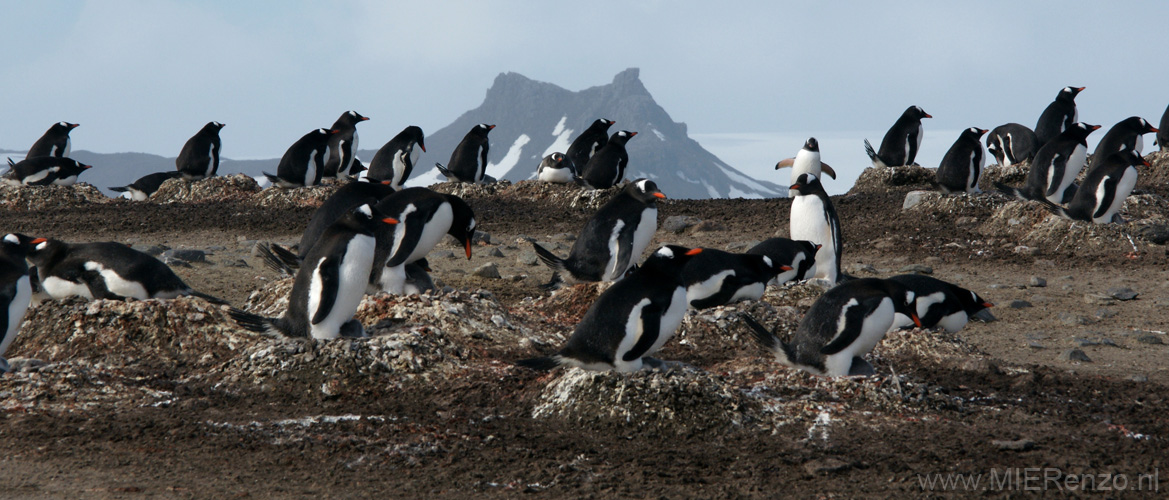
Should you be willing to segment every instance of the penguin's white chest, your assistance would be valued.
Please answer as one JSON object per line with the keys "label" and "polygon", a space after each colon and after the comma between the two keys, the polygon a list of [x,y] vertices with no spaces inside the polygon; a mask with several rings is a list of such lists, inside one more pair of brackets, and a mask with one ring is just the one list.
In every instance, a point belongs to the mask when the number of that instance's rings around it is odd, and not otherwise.
{"label": "penguin's white chest", "polygon": [[624,357],[637,343],[642,336],[648,333],[644,329],[644,324],[642,320],[642,310],[651,303],[649,298],[642,298],[631,310],[629,318],[625,326],[625,331],[614,357],[615,370],[623,372],[637,371],[643,367],[642,357],[650,356],[659,350],[671,338],[681,322],[687,309],[686,294],[686,287],[677,287],[674,291],[669,305],[660,318],[658,331],[655,341],[638,360],[624,361]]}
{"label": "penguin's white chest", "polygon": [[[862,356],[872,350],[890,328],[894,320],[894,311],[892,299],[886,297],[861,321],[860,330],[855,340],[838,353],[827,356],[825,361],[826,375],[831,376],[843,376],[849,374],[852,363],[852,358]],[[861,307],[853,298],[841,311],[837,336],[843,333],[845,322],[845,313],[849,307]]]}
{"label": "penguin's white chest", "polygon": [[125,278],[112,269],[107,268],[98,262],[91,261],[84,264],[84,269],[99,273],[103,279],[107,289],[112,293],[120,296],[142,300],[153,298],[174,298],[177,294],[169,296],[151,297],[142,283],[134,280]]}
{"label": "penguin's white chest", "polygon": [[208,163],[205,171],[202,175],[206,178],[211,176],[216,166],[215,161],[215,153],[216,147],[214,143],[210,143],[208,151]]}
{"label": "penguin's white chest", "polygon": [[42,277],[41,286],[45,294],[55,300],[59,300],[74,296],[78,296],[92,300],[93,296],[88,287],[82,283],[77,283],[53,276]]}
{"label": "penguin's white chest", "polygon": [[722,288],[724,282],[728,277],[736,275],[734,270],[724,270],[710,277],[703,281],[691,284],[686,289],[687,294],[686,297],[687,303],[691,303],[696,300],[701,300],[717,294]]}
{"label": "penguin's white chest", "polygon": [[31,284],[27,274],[18,278],[16,282],[16,292],[11,302],[7,305],[8,321],[4,335],[0,341],[0,357],[2,357],[14,339],[21,325],[25,313],[31,301],[32,295]]}
{"label": "penguin's white chest", "polygon": [[353,236],[347,246],[339,267],[337,289],[333,291],[325,290],[319,267],[315,269],[310,285],[307,310],[310,323],[317,314],[320,307],[321,297],[331,292],[335,294],[333,306],[321,321],[310,324],[310,334],[315,339],[331,339],[339,337],[341,326],[352,318],[364,294],[371,270],[376,242],[373,236],[357,234]]}
{"label": "penguin's white chest", "polygon": [[543,167],[538,174],[538,180],[545,182],[566,184],[573,182],[572,172],[567,168],[559,168]]}
{"label": "penguin's white chest", "polygon": [[1132,191],[1135,186],[1138,177],[1136,169],[1132,167],[1128,167],[1122,172],[1121,177],[1117,182],[1114,195],[1110,203],[1106,206],[1102,206],[1102,201],[1106,193],[1106,182],[1111,176],[1107,176],[1102,179],[1097,188],[1096,197],[1096,209],[1093,214],[1093,222],[1102,224],[1111,222],[1114,215],[1118,213],[1123,206],[1125,200]]}
{"label": "penguin's white chest", "polygon": [[822,176],[822,170],[819,153],[803,149],[801,149],[796,155],[792,165],[791,180],[790,184],[794,184],[801,174],[812,174],[819,178]]}
{"label": "penguin's white chest", "polygon": [[317,159],[318,150],[314,149],[309,152],[305,168],[305,173],[303,181],[303,186],[313,186],[315,182],[317,167],[316,163]]}
{"label": "penguin's white chest", "polygon": [[821,199],[817,196],[805,195],[793,197],[790,219],[790,232],[792,240],[807,240],[822,246],[816,253],[815,275],[835,282],[835,273],[829,272],[835,268],[836,258],[836,244],[832,225],[829,220],[828,213]]}

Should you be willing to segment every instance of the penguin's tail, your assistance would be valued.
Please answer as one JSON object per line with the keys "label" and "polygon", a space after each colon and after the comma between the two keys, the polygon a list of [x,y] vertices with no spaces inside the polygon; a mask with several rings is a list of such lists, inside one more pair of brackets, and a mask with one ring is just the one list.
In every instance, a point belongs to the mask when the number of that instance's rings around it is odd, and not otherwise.
{"label": "penguin's tail", "polygon": [[200,292],[193,290],[191,290],[186,293],[186,295],[196,297],[205,300],[210,303],[217,305],[231,305],[226,300]]}
{"label": "penguin's tail", "polygon": [[865,149],[866,153],[870,159],[875,165],[879,160],[876,152],[867,138],[864,141]]}
{"label": "penguin's tail", "polygon": [[279,185],[283,181],[279,176],[267,173],[266,171],[261,173],[275,186]]}
{"label": "penguin's tail", "polygon": [[994,185],[999,192],[1009,197],[1015,198],[1021,201],[1026,201],[1030,200],[1023,190],[995,181]]}
{"label": "penguin's tail", "polygon": [[8,157],[7,160],[8,164],[10,167],[14,167],[15,166],[15,162],[10,158],[12,157]]}
{"label": "penguin's tail", "polygon": [[123,186],[121,187],[109,187],[109,190],[116,192],[125,192],[129,191],[129,186]]}
{"label": "penguin's tail", "polygon": [[445,176],[449,179],[453,179],[455,178],[452,172],[439,162],[435,162],[435,167]]}
{"label": "penguin's tail", "polygon": [[1067,210],[1066,208],[1056,204],[1045,198],[1041,198],[1033,201],[1038,201],[1046,210],[1060,217],[1071,220],[1077,220],[1077,218],[1072,216]]}
{"label": "penguin's tail", "polygon": [[549,371],[563,365],[562,357],[558,355],[551,356],[524,359],[516,361],[515,365],[539,371]]}
{"label": "penguin's tail", "polygon": [[546,290],[555,288],[564,283],[561,274],[569,272],[567,268],[565,259],[560,258],[534,241],[531,241],[537,256],[543,263],[554,271],[553,277],[550,282],[540,286]]}
{"label": "penguin's tail", "polygon": [[299,259],[288,250],[276,244],[272,243],[266,245],[258,245],[257,249],[262,259],[265,266],[282,275],[287,276],[294,276],[299,266]]}
{"label": "penguin's tail", "polygon": [[229,316],[242,328],[251,331],[274,337],[284,337],[288,335],[277,325],[277,320],[273,318],[269,318],[250,313],[237,308],[231,307],[228,312]]}
{"label": "penguin's tail", "polygon": [[763,347],[769,352],[773,353],[779,363],[788,366],[796,366],[793,361],[795,354],[790,345],[785,343],[777,336],[772,332],[769,331],[755,320],[749,314],[740,314],[740,318],[749,328],[753,338]]}

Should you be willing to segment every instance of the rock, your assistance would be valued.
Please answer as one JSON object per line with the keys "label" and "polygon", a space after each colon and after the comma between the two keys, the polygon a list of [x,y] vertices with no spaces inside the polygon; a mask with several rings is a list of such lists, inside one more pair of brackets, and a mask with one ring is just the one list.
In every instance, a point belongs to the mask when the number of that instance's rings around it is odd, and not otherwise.
{"label": "rock", "polygon": [[221,261],[220,260],[220,265],[227,267],[242,268],[246,268],[250,267],[246,261],[242,259],[226,259]]}
{"label": "rock", "polygon": [[1028,439],[1019,439],[1017,440],[994,440],[990,443],[1000,451],[1027,451],[1032,449],[1035,447],[1035,443]]}
{"label": "rock", "polygon": [[1013,252],[1020,255],[1027,255],[1031,256],[1038,255],[1041,251],[1037,248],[1024,245],[1018,245],[1013,248]]}
{"label": "rock", "polygon": [[689,228],[701,222],[697,217],[680,215],[667,217],[661,226],[661,229],[668,232],[676,233],[680,233]]}
{"label": "rock", "polygon": [[493,257],[505,257],[504,252],[503,254],[502,250],[497,247],[496,247],[488,251],[488,256]]}
{"label": "rock", "polygon": [[1136,232],[1141,238],[1151,243],[1159,245],[1164,245],[1169,242],[1169,225],[1165,224],[1150,223],[1140,227]]}
{"label": "rock", "polygon": [[714,232],[727,230],[726,226],[720,222],[707,220],[699,223],[693,226],[692,231],[696,233],[701,232]]}
{"label": "rock", "polygon": [[184,260],[168,257],[164,255],[159,260],[165,264],[171,267],[179,267],[190,268],[192,267],[190,263]]}
{"label": "rock", "polygon": [[1047,281],[1043,278],[1034,276],[1030,278],[1029,286],[1034,287],[1047,287]]}
{"label": "rock", "polygon": [[759,240],[755,240],[751,241],[744,241],[734,242],[729,244],[725,246],[726,251],[730,252],[741,253],[745,252],[751,248],[761,243]]}
{"label": "rock", "polygon": [[1134,375],[1129,377],[1129,380],[1135,382],[1141,383],[1148,382],[1148,377],[1144,375]]}
{"label": "rock", "polygon": [[530,250],[522,252],[518,255],[516,260],[518,265],[535,266],[539,264],[538,256],[535,252]]}
{"label": "rock", "polygon": [[1109,288],[1106,293],[1111,297],[1123,301],[1135,300],[1139,294],[1130,288],[1126,287]]}
{"label": "rock", "polygon": [[31,372],[36,371],[48,364],[44,361],[39,359],[27,358],[13,358],[8,360],[9,366],[9,371],[14,372]]}
{"label": "rock", "polygon": [[847,268],[849,274],[853,274],[854,275],[867,273],[868,274],[877,274],[877,270],[874,266],[870,264],[858,263],[854,263]]}
{"label": "rock", "polygon": [[457,258],[453,251],[446,250],[444,251],[434,251],[428,255],[428,259],[453,259]]}
{"label": "rock", "polygon": [[903,267],[899,269],[899,272],[904,273],[927,274],[933,274],[933,268],[927,265],[921,264],[911,264]]}
{"label": "rock", "polygon": [[1094,314],[1098,319],[1108,319],[1114,317],[1118,315],[1117,310],[1105,308],[1101,308],[1096,310]]}
{"label": "rock", "polygon": [[575,233],[565,232],[564,233],[560,233],[552,236],[552,238],[568,242],[572,242],[577,239],[577,235]]}
{"label": "rock", "polygon": [[1082,296],[1085,303],[1096,305],[1114,305],[1115,300],[1112,296],[1092,293],[1089,293]]}
{"label": "rock", "polygon": [[804,468],[807,473],[811,475],[825,475],[844,471],[850,468],[850,464],[834,458],[825,458],[808,461],[804,464]]}
{"label": "rock", "polygon": [[1043,349],[1047,348],[1045,346],[1034,341],[1029,341],[1027,346],[1033,349]]}
{"label": "rock", "polygon": [[476,230],[472,238],[472,245],[499,245],[503,243],[502,241],[488,233]]}
{"label": "rock", "polygon": [[158,257],[171,248],[161,245],[153,245],[141,250],[143,252],[154,257]]}
{"label": "rock", "polygon": [[1012,300],[1008,305],[1009,308],[1015,309],[1028,308],[1033,306],[1032,303],[1024,300]]}
{"label": "rock", "polygon": [[1160,336],[1153,334],[1145,334],[1137,337],[1137,341],[1141,343],[1153,345],[1161,345],[1164,343]]}
{"label": "rock", "polygon": [[1057,315],[1057,319],[1061,324],[1069,326],[1077,326],[1089,324],[1090,322],[1086,317],[1065,312],[1061,312]]}
{"label": "rock", "polygon": [[497,266],[495,263],[488,263],[474,269],[472,272],[475,276],[492,279],[500,279],[501,276]]}
{"label": "rock", "polygon": [[941,197],[941,194],[935,191],[926,191],[918,190],[907,193],[903,203],[902,209],[905,210],[912,208],[928,200],[936,199]]}
{"label": "rock", "polygon": [[206,262],[206,254],[203,250],[189,249],[173,249],[165,251],[162,255],[165,261],[167,258],[180,260],[188,262]]}
{"label": "rock", "polygon": [[1059,359],[1066,361],[1092,362],[1091,358],[1082,350],[1073,348],[1061,352]]}
{"label": "rock", "polygon": [[1075,344],[1081,347],[1087,347],[1101,345],[1102,342],[1084,338],[1074,338],[1073,341]]}

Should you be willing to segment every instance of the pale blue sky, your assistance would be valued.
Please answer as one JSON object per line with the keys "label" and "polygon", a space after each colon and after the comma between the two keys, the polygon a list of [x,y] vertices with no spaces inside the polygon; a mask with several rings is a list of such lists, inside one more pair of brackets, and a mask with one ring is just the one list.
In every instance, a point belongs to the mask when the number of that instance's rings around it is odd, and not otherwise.
{"label": "pale blue sky", "polygon": [[[1014,120],[1031,126],[1044,106],[1066,85],[1088,86],[1078,99],[1082,120],[1107,126],[1135,113],[1156,122],[1169,102],[1166,65],[1161,59],[1169,2],[1021,2],[741,2],[593,1],[583,2],[183,1],[151,0],[0,1],[4,21],[0,25],[0,148],[25,149],[53,122],[64,120],[83,124],[73,132],[74,148],[106,152],[139,151],[174,156],[187,138],[209,120],[224,121],[224,156],[239,158],[275,157],[310,128],[329,125],[343,110],[354,109],[373,118],[361,126],[362,147],[376,148],[409,123],[433,132],[480,103],[497,73],[512,71],[573,90],[608,83],[616,72],[636,65],[647,88],[674,119],[688,123],[691,134],[784,133],[802,136],[807,131],[884,131],[907,105],[918,104],[936,117],[926,122],[928,141],[953,142],[953,137],[930,136],[930,130],[958,130],[970,126],[989,128]],[[779,151],[758,160],[767,165],[796,151]],[[864,155],[859,143],[848,156]]]}

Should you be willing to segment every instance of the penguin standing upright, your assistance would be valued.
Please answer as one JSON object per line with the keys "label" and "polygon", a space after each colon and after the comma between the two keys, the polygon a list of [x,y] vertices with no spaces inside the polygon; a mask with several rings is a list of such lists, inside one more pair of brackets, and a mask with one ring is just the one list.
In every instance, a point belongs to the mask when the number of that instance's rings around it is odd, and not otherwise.
{"label": "penguin standing upright", "polygon": [[624,189],[602,206],[586,224],[575,241],[567,258],[561,259],[533,241],[533,246],[539,258],[555,272],[549,286],[557,284],[566,273],[569,282],[611,281],[620,278],[632,267],[649,244],[657,228],[657,200],[666,198],[654,182],[646,179],[639,179],[626,185]]}
{"label": "penguin standing upright", "polygon": [[945,155],[936,173],[937,182],[945,193],[980,193],[978,186],[979,179],[985,163],[985,159],[980,138],[988,130],[972,127],[963,131]]}
{"label": "penguin standing upright", "polygon": [[30,159],[43,156],[68,157],[71,151],[71,143],[70,134],[71,130],[79,126],[78,124],[61,121],[51,126],[30,148],[26,155],[26,159]]}
{"label": "penguin standing upright", "polygon": [[334,123],[330,130],[335,131],[330,135],[328,143],[329,153],[321,178],[335,179],[345,177],[350,169],[358,151],[359,139],[356,126],[360,122],[369,120],[369,118],[351,110],[342,114]]}
{"label": "penguin standing upright", "polygon": [[74,184],[81,173],[92,167],[81,163],[71,158],[52,156],[39,156],[14,163],[9,159],[10,170],[3,174],[2,181],[11,185],[21,185],[44,186],[49,185],[70,186]]}
{"label": "penguin standing upright", "polygon": [[909,106],[886,133],[881,143],[879,151],[874,151],[869,141],[865,138],[865,146],[866,152],[875,167],[893,167],[914,165],[915,161],[923,136],[923,127],[920,119],[933,117],[918,106]]}
{"label": "penguin standing upright", "polygon": [[579,167],[581,180],[589,187],[596,189],[605,189],[617,185],[624,177],[629,158],[625,144],[638,133],[622,130],[612,135],[606,145],[595,153],[583,167]]}
{"label": "penguin standing upright", "polygon": [[790,189],[793,193],[790,215],[790,237],[795,240],[807,240],[820,246],[815,257],[815,278],[825,280],[830,284],[835,284],[841,277],[840,266],[842,247],[842,235],[838,216],[830,199],[815,175],[806,173],[798,177],[795,184],[791,185]]}
{"label": "penguin standing upright", "polygon": [[454,237],[464,249],[468,261],[472,255],[472,241],[477,225],[473,209],[461,198],[452,194],[438,193],[423,187],[414,187],[404,189],[382,199],[376,206],[379,212],[396,219],[400,222],[392,227],[382,227],[376,232],[377,246],[374,258],[374,267],[369,277],[370,293],[381,291],[393,294],[404,294],[409,271],[407,266],[423,258],[448,234]]}
{"label": "penguin standing upright", "polygon": [[176,160],[177,171],[187,180],[199,180],[215,176],[220,162],[221,141],[219,133],[225,124],[213,121],[208,123],[185,143]]}
{"label": "penguin standing upright", "polygon": [[25,313],[31,302],[33,294],[26,257],[29,246],[45,242],[43,238],[34,239],[18,234],[8,234],[0,238],[0,329],[0,369],[0,374],[9,371],[9,365],[4,355],[19,331]]}
{"label": "penguin standing upright", "polygon": [[873,278],[865,278],[845,282],[827,291],[816,300],[800,322],[790,342],[785,342],[747,315],[740,316],[749,327],[754,338],[783,365],[804,370],[814,374],[832,377],[851,375],[870,375],[875,373],[874,367],[862,358],[888,333],[897,312],[908,316],[920,327],[920,322],[912,306],[915,294],[897,282]]}
{"label": "penguin standing upright", "polygon": [[1057,95],[1056,99],[1043,110],[1034,128],[1039,148],[1050,141],[1078,121],[1078,112],[1074,98],[1086,87],[1069,87],[1062,88]]}
{"label": "penguin standing upright", "polygon": [[780,237],[774,237],[763,241],[749,249],[746,253],[751,254],[768,256],[775,266],[791,268],[782,271],[772,280],[768,284],[778,285],[791,281],[801,281],[812,277],[815,269],[815,257],[821,246],[806,240],[798,241]]}
{"label": "penguin standing upright", "polygon": [[564,153],[578,176],[590,158],[606,145],[609,139],[608,128],[616,122],[599,117],[586,130],[576,137]]}
{"label": "penguin standing upright", "polygon": [[296,275],[288,301],[288,309],[281,318],[266,318],[234,308],[229,311],[230,316],[242,327],[255,332],[292,337],[310,337],[316,339],[332,339],[340,337],[360,337],[365,335],[361,323],[353,317],[364,294],[372,267],[376,244],[374,232],[379,225],[398,223],[395,219],[385,217],[366,203],[356,208],[335,222],[323,233],[319,242],[313,246]]}
{"label": "penguin standing upright", "polygon": [[[892,276],[889,280],[899,283],[915,294],[913,307],[919,319],[919,327],[930,329],[939,327],[950,333],[957,332],[965,326],[969,319],[994,305],[974,292],[942,280],[918,274]],[[910,317],[901,313],[897,313],[891,330],[916,326]]]}
{"label": "penguin standing upright", "polygon": [[182,173],[178,171],[168,171],[149,174],[138,179],[126,186],[116,187],[109,187],[110,190],[116,192],[129,192],[131,200],[138,201],[144,201],[160,188],[161,185],[167,180],[181,177]]}
{"label": "penguin standing upright", "polygon": [[995,183],[996,188],[1004,194],[1023,200],[1037,200],[1046,199],[1055,204],[1065,203],[1071,200],[1077,190],[1074,181],[1083,167],[1087,154],[1087,136],[1101,127],[1080,122],[1073,125],[1056,137],[1039,148],[1032,162],[1025,185],[1020,188],[1011,187],[999,182]]}
{"label": "penguin standing upright", "polygon": [[436,162],[436,167],[450,180],[455,182],[482,183],[487,165],[487,157],[489,150],[488,133],[496,126],[482,123],[473,127],[456,147],[447,166]]}
{"label": "penguin standing upright", "polygon": [[799,176],[805,173],[810,173],[820,177],[826,174],[833,179],[836,179],[836,175],[833,169],[826,163],[822,162],[818,146],[818,142],[814,137],[808,139],[803,147],[794,158],[788,158],[777,163],[775,167],[776,171],[782,168],[792,167],[791,179],[789,185],[794,183]]}
{"label": "penguin standing upright", "polygon": [[262,172],[274,185],[283,188],[314,186],[319,184],[323,174],[324,160],[328,155],[328,139],[334,132],[321,128],[308,133],[296,141],[285,153],[278,164],[277,175],[273,175],[266,172]]}
{"label": "penguin standing upright", "polygon": [[182,296],[195,296],[217,304],[224,304],[222,300],[196,291],[184,283],[168,266],[152,256],[116,242],[102,242],[69,244],[59,240],[50,239],[32,246],[27,257],[28,261],[36,266],[41,288],[49,297],[59,300],[75,296],[91,299],[170,299]]}
{"label": "penguin standing upright", "polygon": [[565,154],[554,152],[544,157],[537,169],[537,179],[543,182],[565,184],[574,182],[576,175],[572,163]]}
{"label": "penguin standing upright", "polygon": [[378,150],[371,161],[366,176],[372,179],[382,181],[390,181],[390,185],[397,189],[401,189],[410,176],[420,154],[416,147],[422,152],[426,152],[423,130],[417,126],[408,126],[389,141]]}
{"label": "penguin standing upright", "polygon": [[1156,144],[1160,147],[1160,151],[1165,152],[1169,152],[1169,108],[1168,106],[1159,123],[1158,132],[1156,136]]}
{"label": "penguin standing upright", "polygon": [[1137,166],[1150,166],[1134,149],[1120,153],[1114,153],[1097,165],[1096,169],[1088,172],[1082,185],[1066,208],[1054,204],[1045,199],[1041,200],[1050,211],[1062,217],[1074,220],[1090,221],[1099,224],[1114,222],[1123,222],[1118,213],[1124,202],[1135,186],[1138,178]]}
{"label": "penguin standing upright", "polygon": [[1151,125],[1148,121],[1138,116],[1132,116],[1117,123],[1106,133],[1097,145],[1088,164],[1089,173],[1104,160],[1114,153],[1123,153],[1131,150],[1143,156],[1143,135],[1147,133],[1156,133],[1160,131]]}
{"label": "penguin standing upright", "polygon": [[792,267],[775,263],[766,255],[733,253],[712,249],[704,249],[701,253],[690,260],[682,270],[682,279],[686,289],[686,299],[689,306],[695,309],[702,309],[729,304],[743,300],[757,300],[761,298],[768,283],[774,279],[780,272],[791,271]]}
{"label": "penguin standing upright", "polygon": [[670,245],[659,248],[635,271],[603,292],[590,307],[563,348],[551,356],[519,360],[518,365],[539,370],[548,370],[561,366],[573,366],[590,370],[615,370],[621,372],[632,372],[647,367],[653,368],[664,367],[666,363],[650,357],[670,339],[680,324],[687,310],[686,291],[681,279],[681,271],[691,257],[704,253],[702,249],[691,249]]}
{"label": "penguin standing upright", "polygon": [[1039,148],[1038,141],[1035,134],[1030,128],[1018,123],[1008,123],[992,129],[986,138],[987,149],[995,158],[998,165],[1003,166],[1008,166],[1032,159]]}

